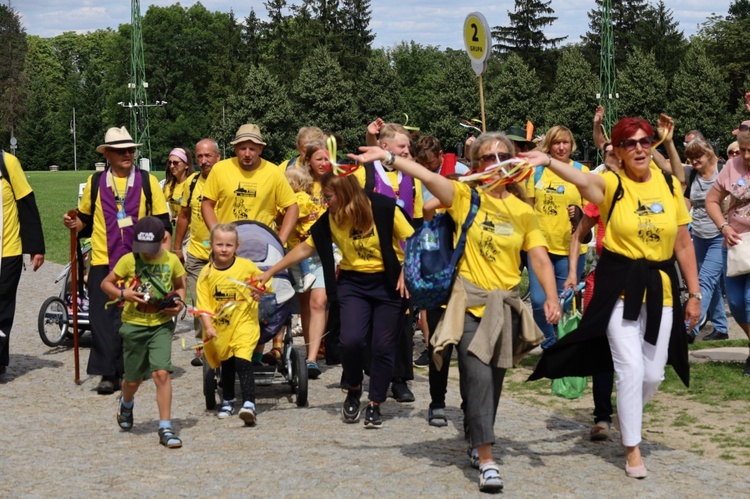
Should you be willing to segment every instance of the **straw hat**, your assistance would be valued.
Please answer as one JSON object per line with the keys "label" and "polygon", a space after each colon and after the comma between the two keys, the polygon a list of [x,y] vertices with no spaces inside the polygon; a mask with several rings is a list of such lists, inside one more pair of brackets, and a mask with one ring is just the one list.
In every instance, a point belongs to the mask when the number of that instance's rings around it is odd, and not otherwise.
{"label": "straw hat", "polygon": [[134,142],[131,136],[124,126],[119,128],[113,127],[108,129],[105,135],[104,144],[99,145],[95,150],[99,153],[103,153],[107,148],[120,149],[125,149],[133,147],[137,147],[141,145]]}
{"label": "straw hat", "polygon": [[247,141],[251,141],[257,144],[266,146],[266,144],[263,140],[259,127],[255,124],[245,124],[240,127],[235,136],[234,140],[230,142],[232,146],[239,143]]}

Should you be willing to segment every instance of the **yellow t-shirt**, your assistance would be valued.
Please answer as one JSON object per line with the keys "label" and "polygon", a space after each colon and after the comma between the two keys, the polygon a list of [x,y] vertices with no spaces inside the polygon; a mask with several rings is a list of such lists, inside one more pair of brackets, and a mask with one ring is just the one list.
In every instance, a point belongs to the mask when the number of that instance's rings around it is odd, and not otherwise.
{"label": "yellow t-shirt", "polygon": [[[101,196],[97,195],[93,224],[93,230],[91,240],[92,250],[91,265],[108,265],[109,261],[106,226],[101,203]],[[153,175],[149,175],[152,198],[152,215],[156,216],[168,213],[167,204],[157,179]],[[87,181],[78,209],[84,214],[91,215],[91,175]],[[125,195],[128,177],[117,177],[108,172],[106,177],[114,178],[113,192],[115,192],[114,185],[120,194]],[[142,190],[138,218],[142,218],[147,215],[146,197]],[[100,179],[100,187],[107,181],[103,174]],[[135,175],[141,175],[137,170]],[[118,208],[122,207],[118,203]]]}
{"label": "yellow t-shirt", "polygon": [[293,231],[290,235],[288,241],[288,245],[290,249],[296,247],[300,242],[302,237],[309,236],[309,230],[324,210],[321,209],[320,205],[315,203],[313,198],[304,191],[295,192],[299,213],[298,220]]}
{"label": "yellow t-shirt", "polygon": [[0,182],[0,186],[2,193],[3,226],[2,231],[2,257],[8,257],[17,256],[22,254],[22,244],[20,236],[20,226],[16,201],[30,194],[32,190],[21,167],[20,163],[16,157],[6,152],[3,156],[10,180],[10,184],[4,177]]}
{"label": "yellow t-shirt", "polygon": [[[205,261],[209,260],[210,246],[210,234],[202,215],[201,204],[203,198],[202,193],[206,180],[199,171],[189,177],[183,184],[183,191],[181,197],[181,207],[188,207],[188,202],[191,214],[189,229],[190,231],[190,239],[187,250],[190,255]],[[193,189],[192,197],[190,197],[190,190],[193,180],[198,175],[198,179]]]}
{"label": "yellow t-shirt", "polygon": [[[624,193],[622,198],[616,203],[611,220],[607,220],[614,193],[617,186],[617,175],[611,171],[603,174],[606,186],[604,202],[598,206],[606,228],[602,246],[613,252],[634,259],[644,258],[651,261],[662,261],[670,258],[673,254],[678,226],[688,224],[692,220],[685,205],[678,181],[673,176],[669,176],[674,187],[673,196],[660,171],[657,167],[651,167],[651,178],[645,182],[636,182],[630,179],[624,174],[620,175]],[[669,277],[662,271],[664,305],[669,307],[673,304]]]}
{"label": "yellow t-shirt", "polygon": [[218,221],[223,223],[241,220],[255,220],[273,228],[276,213],[296,203],[296,198],[284,175],[284,171],[280,169],[274,164],[262,159],[259,167],[251,172],[242,170],[236,157],[217,162],[213,167],[203,190],[203,197],[217,202],[215,209]]}
{"label": "yellow t-shirt", "polygon": [[[414,179],[414,210],[413,217],[414,219],[423,218],[423,205],[422,182],[418,179]],[[397,197],[399,194],[399,182],[398,171],[394,170],[390,171],[386,170],[386,174],[391,184],[392,188]],[[363,165],[355,171],[353,175],[356,177],[362,187],[365,188],[366,178],[366,171]],[[377,176],[377,171],[373,173]]]}
{"label": "yellow t-shirt", "polygon": [[[261,272],[252,260],[236,257],[235,261],[228,269],[218,270],[211,264],[205,266],[200,273],[196,287],[197,301],[196,308],[216,314],[212,319],[212,324],[216,328],[218,337],[205,344],[204,352],[211,368],[217,368],[222,361],[235,356],[250,361],[260,336],[258,316],[258,303],[252,300],[250,289],[230,279],[245,282],[252,276],[259,276]],[[267,289],[271,289],[269,281]]]}
{"label": "yellow t-shirt", "polygon": [[[498,289],[509,290],[520,284],[520,250],[528,251],[537,246],[548,247],[541,231],[534,211],[529,205],[512,194],[502,199],[496,198],[480,190],[480,206],[475,218],[467,234],[464,255],[459,264],[459,274],[476,285],[487,290]],[[457,224],[454,243],[458,241],[461,227],[469,212],[471,201],[471,189],[465,184],[454,181],[454,196],[452,206],[446,210]],[[483,317],[484,306],[477,306],[467,310],[477,317]]]}
{"label": "yellow t-shirt", "polygon": [[[352,228],[350,223],[341,226],[337,225],[331,216],[330,222],[332,241],[338,247],[342,257],[340,264],[340,269],[369,273],[385,272],[377,229],[375,225],[367,234],[362,234]],[[402,211],[396,208],[393,227],[393,246],[399,262],[403,262],[404,253],[400,243],[412,234],[414,230]],[[315,248],[313,238],[309,237],[305,242]]]}
{"label": "yellow t-shirt", "polygon": [[[170,252],[163,251],[160,256],[152,260],[147,259],[141,255],[140,259],[143,263],[143,267],[155,278],[159,280],[169,290],[173,290],[173,279],[180,278],[185,274],[185,270],[177,256]],[[146,326],[157,326],[171,321],[172,317],[160,312],[153,313],[141,312],[142,305],[135,302],[127,301],[124,306],[122,314],[122,322],[132,324]],[[136,261],[133,253],[127,253],[120,258],[113,269],[113,271],[119,280],[125,280],[125,286],[130,287],[136,272]]]}
{"label": "yellow t-shirt", "polygon": [[183,194],[184,186],[190,184],[186,182],[192,177],[188,176],[182,183],[176,183],[172,190],[170,183],[165,183],[163,191],[164,195],[169,207],[171,220],[176,220],[179,214],[180,208],[183,198]]}
{"label": "yellow t-shirt", "polygon": [[[549,168],[544,168],[540,180],[535,184],[533,172],[526,182],[526,195],[530,198],[534,198],[534,204],[540,227],[547,241],[550,254],[568,256],[572,228],[567,209],[568,205],[575,205],[582,209],[585,203],[575,185],[562,179]],[[581,254],[586,252],[587,246],[581,244]],[[585,173],[590,171],[585,165],[581,170]],[[569,164],[574,168],[572,159]]]}

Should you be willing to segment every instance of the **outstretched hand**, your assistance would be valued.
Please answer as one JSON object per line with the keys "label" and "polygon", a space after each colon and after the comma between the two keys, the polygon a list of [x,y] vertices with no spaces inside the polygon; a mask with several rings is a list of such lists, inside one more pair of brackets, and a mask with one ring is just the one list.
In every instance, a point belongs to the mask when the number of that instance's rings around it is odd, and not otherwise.
{"label": "outstretched hand", "polygon": [[351,153],[347,154],[348,158],[359,163],[359,164],[363,164],[377,160],[382,160],[385,156],[385,151],[379,147],[375,146],[360,146],[359,151],[360,149],[361,153],[356,155]]}
{"label": "outstretched hand", "polygon": [[538,150],[533,150],[531,151],[518,153],[518,156],[524,159],[529,165],[533,167],[540,166],[547,166],[551,160],[548,154],[542,152]]}
{"label": "outstretched hand", "polygon": [[375,120],[368,125],[367,130],[368,133],[374,136],[377,136],[380,132],[385,123],[384,122],[381,118],[376,118]]}

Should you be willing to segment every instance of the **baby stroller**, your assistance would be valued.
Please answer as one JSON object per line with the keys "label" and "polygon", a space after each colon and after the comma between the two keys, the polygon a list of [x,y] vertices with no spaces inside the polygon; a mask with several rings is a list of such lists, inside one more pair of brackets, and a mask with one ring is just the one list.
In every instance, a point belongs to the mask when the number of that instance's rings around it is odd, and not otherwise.
{"label": "baby stroller", "polygon": [[[61,274],[55,279],[55,284],[62,282],[61,290],[58,296],[53,296],[46,299],[41,306],[38,317],[38,328],[41,339],[45,345],[52,347],[58,346],[73,337],[73,314],[71,266],[69,262],[64,268]],[[78,256],[78,266],[79,271],[78,280],[77,304],[78,310],[78,332],[79,336],[90,329],[89,314],[89,304],[88,295],[84,281],[84,270],[89,259],[91,247],[86,246],[80,249]]]}
{"label": "baby stroller", "polygon": [[[265,295],[259,305],[260,338],[259,344],[267,343],[285,326],[281,359],[273,365],[254,366],[255,386],[265,386],[275,384],[289,384],[296,399],[296,406],[306,406],[308,393],[308,378],[305,354],[297,350],[293,345],[290,301],[295,294],[289,270],[275,274],[272,283],[274,294]],[[237,255],[252,260],[263,272],[282,259],[285,254],[284,248],[276,233],[264,224],[254,221],[245,220],[236,222],[240,242]],[[217,395],[221,396],[221,383],[220,368],[212,369],[204,358],[203,391],[207,410],[214,410],[217,404]]]}

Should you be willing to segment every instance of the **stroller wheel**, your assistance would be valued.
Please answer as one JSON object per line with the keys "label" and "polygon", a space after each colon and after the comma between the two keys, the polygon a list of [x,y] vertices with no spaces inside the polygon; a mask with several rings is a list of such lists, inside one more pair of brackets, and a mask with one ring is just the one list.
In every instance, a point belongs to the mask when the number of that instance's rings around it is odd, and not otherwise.
{"label": "stroller wheel", "polygon": [[308,391],[308,377],[306,360],[305,356],[300,354],[296,348],[291,347],[290,359],[292,375],[289,381],[293,392],[296,396],[296,405],[299,407],[303,407],[307,405]]}
{"label": "stroller wheel", "polygon": [[38,328],[41,339],[45,345],[52,347],[59,346],[65,341],[69,328],[69,315],[67,307],[63,301],[57,297],[49,297],[43,304],[39,312],[38,321]]}

